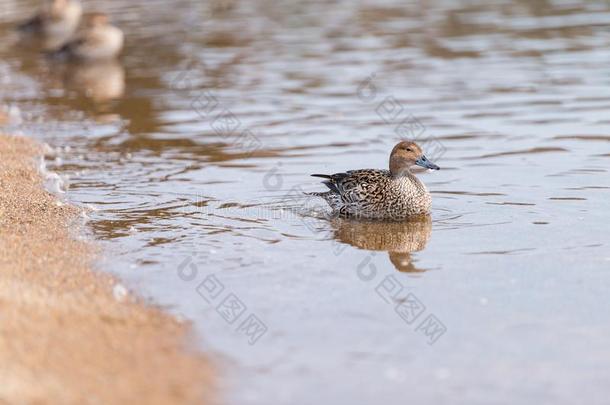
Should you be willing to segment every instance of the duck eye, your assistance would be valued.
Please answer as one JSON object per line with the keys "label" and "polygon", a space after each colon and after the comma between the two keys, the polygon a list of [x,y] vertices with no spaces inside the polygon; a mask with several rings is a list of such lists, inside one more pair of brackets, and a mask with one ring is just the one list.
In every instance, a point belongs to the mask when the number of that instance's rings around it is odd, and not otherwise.
{"label": "duck eye", "polygon": [[406,148],[406,151],[410,152],[414,151],[410,148]]}

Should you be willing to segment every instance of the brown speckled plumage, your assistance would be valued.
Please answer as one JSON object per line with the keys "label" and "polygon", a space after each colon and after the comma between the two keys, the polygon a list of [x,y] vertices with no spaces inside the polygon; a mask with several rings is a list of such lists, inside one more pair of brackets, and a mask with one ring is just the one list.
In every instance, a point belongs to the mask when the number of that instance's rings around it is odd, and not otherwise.
{"label": "brown speckled plumage", "polygon": [[369,169],[355,170],[329,175],[312,175],[327,179],[324,183],[330,191],[311,194],[324,198],[337,215],[373,219],[401,220],[411,216],[430,214],[431,197],[424,184],[414,175],[410,172],[409,167],[415,164],[428,168],[438,170],[437,166],[427,160],[417,145],[411,142],[401,142],[395,146],[390,157],[390,170]]}

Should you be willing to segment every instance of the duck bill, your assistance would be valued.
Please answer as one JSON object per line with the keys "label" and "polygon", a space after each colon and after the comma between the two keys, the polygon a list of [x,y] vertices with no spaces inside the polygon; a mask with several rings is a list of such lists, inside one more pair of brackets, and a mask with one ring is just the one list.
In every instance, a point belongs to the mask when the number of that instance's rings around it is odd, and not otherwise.
{"label": "duck bill", "polygon": [[423,155],[415,162],[416,165],[429,169],[434,170],[438,170],[441,168],[440,167],[430,161]]}

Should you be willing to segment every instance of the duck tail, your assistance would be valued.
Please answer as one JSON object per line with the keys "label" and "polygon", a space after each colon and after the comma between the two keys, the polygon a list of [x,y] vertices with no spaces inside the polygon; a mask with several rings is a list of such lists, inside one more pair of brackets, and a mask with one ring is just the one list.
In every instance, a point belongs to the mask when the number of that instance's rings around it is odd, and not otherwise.
{"label": "duck tail", "polygon": [[310,176],[314,177],[318,177],[327,179],[331,179],[332,176],[324,174],[311,174]]}
{"label": "duck tail", "polygon": [[325,194],[329,192],[306,192],[303,194],[307,196],[324,197]]}

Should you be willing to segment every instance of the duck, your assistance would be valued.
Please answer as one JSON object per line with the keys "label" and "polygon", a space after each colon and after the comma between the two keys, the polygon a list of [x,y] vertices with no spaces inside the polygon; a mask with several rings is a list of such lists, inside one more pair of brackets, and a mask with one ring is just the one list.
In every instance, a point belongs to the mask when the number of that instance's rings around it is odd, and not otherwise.
{"label": "duck", "polygon": [[52,53],[53,56],[66,56],[70,59],[82,62],[88,62],[116,59],[122,50],[124,43],[124,35],[121,29],[111,24],[107,14],[98,12],[85,15],[83,25],[76,34],[75,37],[59,49]]}
{"label": "duck", "polygon": [[68,37],[74,34],[78,28],[83,12],[81,3],[77,0],[43,0],[40,9],[36,15],[18,26],[17,29],[23,33],[29,33],[44,37]]}
{"label": "duck", "polygon": [[441,169],[426,157],[419,145],[414,142],[405,140],[398,143],[392,149],[389,160],[389,170],[375,169],[368,169],[352,170],[341,173],[331,174],[312,174],[313,177],[325,178],[324,184],[330,191],[309,193],[311,195],[323,198],[332,209],[333,213],[343,217],[355,217],[364,219],[383,220],[402,220],[419,215],[429,215],[431,207],[431,197],[426,187],[411,171],[411,167],[416,165],[427,169],[436,170]]}

